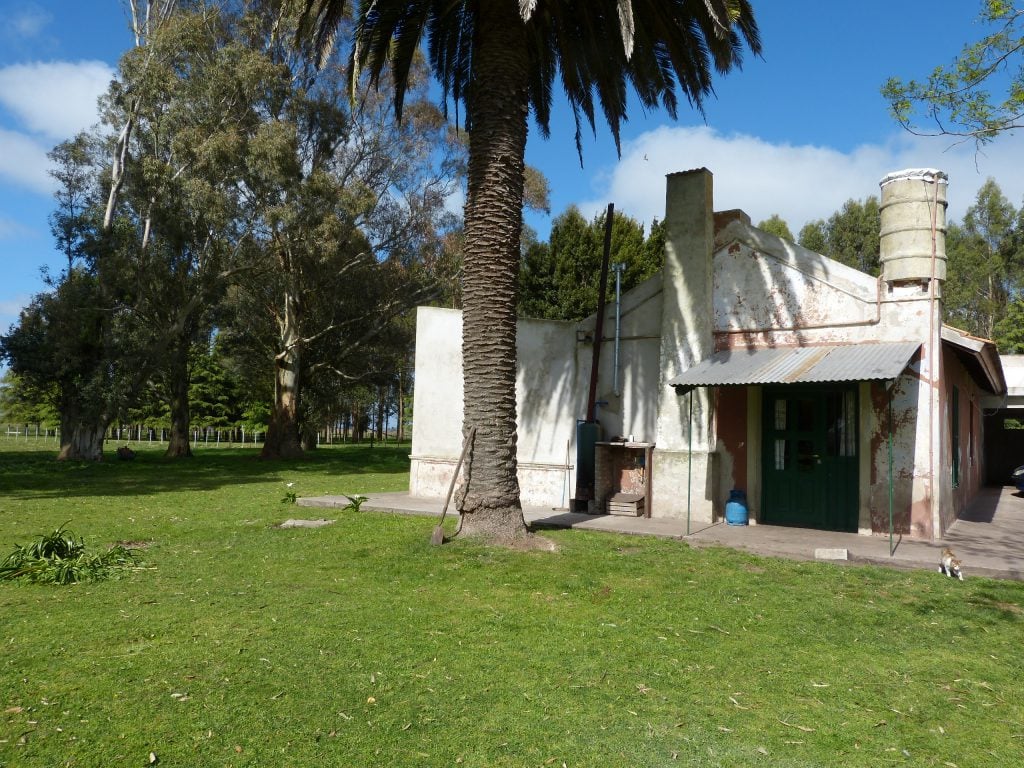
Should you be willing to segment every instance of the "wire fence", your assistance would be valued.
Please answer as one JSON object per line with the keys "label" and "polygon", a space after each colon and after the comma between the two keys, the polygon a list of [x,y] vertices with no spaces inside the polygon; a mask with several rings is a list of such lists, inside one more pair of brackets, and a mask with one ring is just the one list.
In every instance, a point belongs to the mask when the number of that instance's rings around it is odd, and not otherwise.
{"label": "wire fence", "polygon": [[[266,429],[226,428],[203,427],[191,430],[190,441],[194,448],[201,447],[243,447],[248,445],[259,446],[263,444],[266,434]],[[168,444],[171,429],[164,427],[151,427],[143,425],[117,425],[109,428],[105,434],[105,440],[120,443],[151,444]],[[5,424],[0,433],[8,440],[50,440],[59,445],[60,437],[59,428],[36,424]]]}
{"label": "wire fence", "polygon": [[[194,449],[202,447],[232,447],[262,446],[266,436],[266,428],[224,427],[202,427],[191,430],[190,441]],[[152,427],[144,425],[118,425],[108,428],[104,440],[127,444],[165,444],[169,443],[170,429],[166,427]],[[60,442],[59,428],[40,424],[7,424],[0,427],[2,436],[8,440],[24,440]],[[317,431],[316,445],[321,446],[380,442],[371,433],[358,439],[346,430],[328,427]],[[385,431],[383,442],[398,442],[397,435],[391,431]]]}

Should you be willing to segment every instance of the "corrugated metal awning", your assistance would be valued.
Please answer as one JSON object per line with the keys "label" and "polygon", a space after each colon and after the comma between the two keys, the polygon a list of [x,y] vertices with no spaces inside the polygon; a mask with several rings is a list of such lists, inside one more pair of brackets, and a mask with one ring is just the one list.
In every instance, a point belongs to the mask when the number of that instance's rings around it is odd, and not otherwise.
{"label": "corrugated metal awning", "polygon": [[721,386],[755,384],[783,384],[894,379],[902,373],[920,346],[920,342],[899,342],[754,349],[732,349],[719,352],[670,381],[671,386],[689,388],[697,386]]}

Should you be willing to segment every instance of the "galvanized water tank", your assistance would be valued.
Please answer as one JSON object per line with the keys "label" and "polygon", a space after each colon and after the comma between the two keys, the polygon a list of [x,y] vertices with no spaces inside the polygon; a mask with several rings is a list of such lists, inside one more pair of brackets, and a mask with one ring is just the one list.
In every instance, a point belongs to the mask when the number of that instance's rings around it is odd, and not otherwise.
{"label": "galvanized water tank", "polygon": [[946,259],[945,240],[948,176],[942,171],[934,169],[907,169],[886,175],[880,182],[881,192],[880,260],[882,277],[887,282],[928,281],[932,276],[934,254],[934,277],[939,280],[946,279]]}

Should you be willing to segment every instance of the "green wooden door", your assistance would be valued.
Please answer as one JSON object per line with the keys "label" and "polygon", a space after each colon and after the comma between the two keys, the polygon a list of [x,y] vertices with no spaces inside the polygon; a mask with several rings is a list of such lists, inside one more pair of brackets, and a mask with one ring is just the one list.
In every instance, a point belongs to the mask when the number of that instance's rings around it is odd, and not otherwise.
{"label": "green wooden door", "polygon": [[763,395],[763,463],[762,472],[763,494],[761,518],[765,523],[845,531],[857,531],[859,500],[858,468],[857,399],[856,385],[837,385],[815,386],[792,385],[785,387],[765,387]]}

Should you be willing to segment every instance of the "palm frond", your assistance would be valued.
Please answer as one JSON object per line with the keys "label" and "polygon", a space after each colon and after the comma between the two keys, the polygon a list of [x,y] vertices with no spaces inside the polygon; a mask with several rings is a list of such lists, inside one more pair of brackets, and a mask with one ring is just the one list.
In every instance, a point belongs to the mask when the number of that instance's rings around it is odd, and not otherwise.
{"label": "palm frond", "polygon": [[[515,0],[525,27],[529,65],[527,92],[533,115],[541,134],[547,137],[556,82],[561,86],[575,121],[577,148],[581,147],[582,125],[596,131],[596,113],[599,108],[619,147],[621,124],[626,120],[630,86],[644,109],[663,108],[674,118],[677,114],[680,93],[701,114],[705,98],[714,93],[713,77],[740,67],[745,50],[759,56],[762,44],[749,0]],[[356,5],[356,19],[350,63],[350,87],[354,89],[364,74],[375,88],[386,70],[391,71],[395,108],[400,115],[414,57],[425,39],[428,61],[441,88],[446,112],[449,102],[466,108],[466,127],[471,129],[475,41],[480,2],[512,2],[513,0],[365,0]],[[314,31],[318,49],[323,57],[349,5],[343,0],[308,0],[302,29]]]}
{"label": "palm frond", "polygon": [[323,67],[333,51],[339,28],[348,10],[348,0],[308,0],[300,16],[297,34],[299,41],[312,40],[316,56],[317,67]]}

